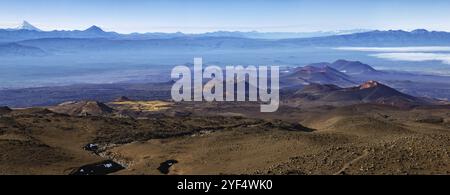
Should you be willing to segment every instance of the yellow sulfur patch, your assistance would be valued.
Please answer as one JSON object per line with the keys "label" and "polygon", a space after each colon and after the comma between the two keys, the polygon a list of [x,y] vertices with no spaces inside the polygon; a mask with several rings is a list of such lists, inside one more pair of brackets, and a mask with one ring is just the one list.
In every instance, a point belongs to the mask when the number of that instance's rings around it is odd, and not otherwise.
{"label": "yellow sulfur patch", "polygon": [[112,102],[112,104],[116,106],[120,109],[127,109],[137,111],[157,111],[169,109],[169,108],[174,104],[170,102],[158,101],[124,101],[122,102]]}

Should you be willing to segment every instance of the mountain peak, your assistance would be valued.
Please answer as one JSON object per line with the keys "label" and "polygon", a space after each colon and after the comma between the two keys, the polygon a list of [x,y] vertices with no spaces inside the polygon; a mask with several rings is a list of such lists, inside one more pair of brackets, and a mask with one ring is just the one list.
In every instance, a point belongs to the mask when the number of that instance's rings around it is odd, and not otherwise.
{"label": "mountain peak", "polygon": [[381,86],[383,85],[378,82],[373,80],[369,80],[371,81],[368,81],[362,84],[362,86],[361,84],[359,88],[362,90],[363,89],[367,89],[374,88],[380,86]]}
{"label": "mountain peak", "polygon": [[418,29],[411,31],[411,33],[416,34],[424,34],[430,32],[428,30],[424,29]]}
{"label": "mountain peak", "polygon": [[66,102],[52,108],[50,109],[53,111],[59,113],[67,114],[77,116],[98,116],[110,114],[115,110],[105,104],[97,101],[69,101],[71,102]]}
{"label": "mountain peak", "polygon": [[99,27],[95,25],[92,26],[85,30],[85,31],[94,32],[104,32],[103,29],[102,29]]}
{"label": "mountain peak", "polygon": [[352,75],[364,74],[371,73],[376,73],[377,71],[372,67],[359,61],[349,61],[340,59],[331,64],[330,66],[335,69],[347,74]]}
{"label": "mountain peak", "polygon": [[358,61],[350,61],[343,59],[339,59],[334,62],[335,64],[350,63],[362,63]]}
{"label": "mountain peak", "polygon": [[39,29],[34,26],[28,22],[27,21],[23,21],[21,25],[16,29],[20,30],[24,30],[39,31],[43,31]]}
{"label": "mountain peak", "polygon": [[357,61],[350,61],[342,59],[340,59],[332,63],[332,65],[339,66],[347,65],[356,66],[362,66],[360,65],[368,66],[368,65],[361,63],[363,62]]}

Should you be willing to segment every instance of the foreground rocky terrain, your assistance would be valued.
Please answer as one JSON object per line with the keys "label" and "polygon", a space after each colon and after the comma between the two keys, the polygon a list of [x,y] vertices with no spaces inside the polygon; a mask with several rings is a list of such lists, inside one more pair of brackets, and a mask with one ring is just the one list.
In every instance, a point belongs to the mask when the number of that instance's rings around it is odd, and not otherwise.
{"label": "foreground rocky terrain", "polygon": [[[167,101],[134,101],[126,97],[121,97],[112,102],[106,103],[91,101],[69,102],[49,107],[18,109],[0,108],[0,174],[209,174],[450,174],[450,107],[443,102],[436,102],[417,98],[393,91],[380,83],[368,82],[357,88],[344,89],[328,86],[311,86],[284,100],[277,113],[259,113],[259,103],[175,103]],[[355,91],[352,101],[338,105],[337,101],[323,101],[322,90],[332,90],[335,98],[344,91],[347,98],[347,91]],[[365,90],[379,91],[379,86],[387,97],[380,97],[374,91],[367,97]],[[364,101],[355,101],[359,97]]]}

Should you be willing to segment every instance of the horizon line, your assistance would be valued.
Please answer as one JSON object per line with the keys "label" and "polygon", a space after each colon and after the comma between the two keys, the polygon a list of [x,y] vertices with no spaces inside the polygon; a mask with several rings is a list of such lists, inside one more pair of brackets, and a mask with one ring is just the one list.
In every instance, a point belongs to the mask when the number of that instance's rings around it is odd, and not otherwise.
{"label": "horizon line", "polygon": [[[216,29],[209,31],[201,31],[192,32],[180,30],[168,31],[128,31],[126,32],[103,26],[94,24],[87,27],[68,28],[64,28],[60,29],[56,28],[51,29],[49,28],[45,28],[43,29],[36,26],[24,19],[22,23],[15,23],[15,26],[10,26],[0,25],[0,30],[11,30],[18,29],[22,24],[26,22],[44,32],[61,31],[84,31],[90,29],[88,28],[97,27],[106,32],[112,32],[120,34],[136,34],[157,33],[161,33],[172,34],[176,33],[189,34],[195,35],[196,34],[204,34],[209,33],[224,32],[259,33],[329,33],[334,32],[357,31],[365,32],[376,31],[402,31],[411,32],[417,30],[426,30],[430,32],[450,32],[450,30],[443,30],[424,28],[397,28],[399,29],[387,28],[372,29],[370,28],[347,28],[331,30],[320,30],[298,31],[278,31],[256,30],[259,28],[281,28],[281,26],[275,27],[274,26],[270,27],[218,27],[180,26],[156,26],[151,28],[160,29],[175,29],[179,28],[190,29]],[[239,28],[243,30],[235,30]]]}

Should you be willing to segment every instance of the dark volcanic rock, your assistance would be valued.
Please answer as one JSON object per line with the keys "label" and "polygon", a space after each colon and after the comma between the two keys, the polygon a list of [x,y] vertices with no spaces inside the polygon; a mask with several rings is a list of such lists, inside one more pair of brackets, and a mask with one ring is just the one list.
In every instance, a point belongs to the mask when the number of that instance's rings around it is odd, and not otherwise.
{"label": "dark volcanic rock", "polygon": [[115,162],[110,160],[107,160],[102,162],[86,165],[79,168],[70,173],[70,175],[105,175],[119,171],[124,169],[124,167],[119,164]]}
{"label": "dark volcanic rock", "polygon": [[171,166],[172,166],[177,163],[179,162],[176,160],[169,160],[167,161],[166,161],[160,164],[160,166],[158,168],[159,171],[164,174],[168,174],[170,170],[169,170]]}
{"label": "dark volcanic rock", "polygon": [[1,107],[0,108],[0,114],[7,114],[11,112],[13,110],[8,107],[4,106],[3,106]]}
{"label": "dark volcanic rock", "polygon": [[439,124],[444,122],[444,119],[441,117],[428,116],[426,117],[422,117],[417,119],[416,122],[423,123]]}

